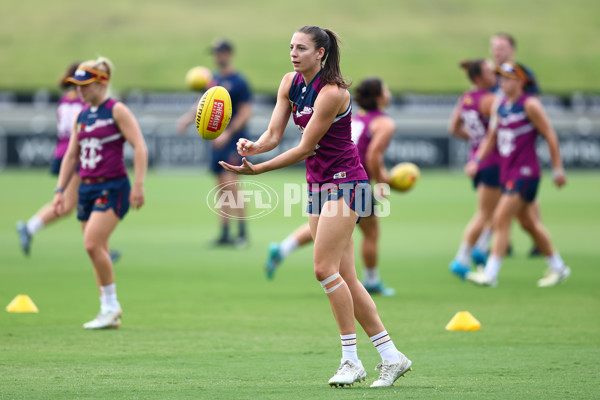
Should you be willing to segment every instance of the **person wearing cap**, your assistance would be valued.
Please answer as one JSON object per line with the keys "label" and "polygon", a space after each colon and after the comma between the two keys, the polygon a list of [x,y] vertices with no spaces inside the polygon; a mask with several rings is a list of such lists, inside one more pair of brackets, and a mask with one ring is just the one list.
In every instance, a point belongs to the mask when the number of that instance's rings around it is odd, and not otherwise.
{"label": "person wearing cap", "polygon": [[541,221],[535,215],[533,207],[537,192],[541,173],[536,150],[536,139],[539,134],[547,141],[553,168],[552,176],[554,183],[560,188],[567,182],[561,158],[558,139],[538,98],[524,92],[524,87],[528,79],[525,69],[515,62],[510,61],[496,68],[501,77],[500,84],[505,97],[494,107],[490,124],[490,132],[478,150],[474,159],[465,165],[465,172],[474,177],[480,163],[490,154],[493,148],[497,146],[501,161],[500,177],[503,187],[503,193],[495,210],[493,218],[494,235],[491,253],[483,270],[466,273],[466,279],[478,285],[487,286],[495,286],[502,261],[509,241],[511,220],[518,215],[528,226],[527,230],[542,254],[546,257],[548,269],[544,277],[536,282],[539,287],[553,286],[569,277],[570,271],[554,247],[546,230]]}
{"label": "person wearing cap", "polygon": [[[92,263],[100,294],[100,311],[96,317],[82,326],[87,329],[118,328],[121,322],[122,310],[117,297],[113,265],[109,253],[109,240],[112,233],[131,207],[138,209],[145,203],[144,184],[147,167],[147,148],[137,121],[129,109],[122,103],[109,97],[107,90],[112,68],[111,62],[103,57],[80,64],[72,76],[66,80],[76,85],[78,93],[86,105],[75,119],[70,140],[60,170],[53,205],[56,215],[62,215],[65,211],[65,192],[78,164],[81,181],[77,209],[77,218],[81,221],[85,248]],[[129,142],[134,151],[134,162],[135,176],[132,188],[123,161],[123,149],[125,142]]]}
{"label": "person wearing cap", "polygon": [[[247,135],[247,124],[252,114],[251,99],[251,89],[245,77],[234,68],[232,61],[234,49],[230,41],[221,39],[213,43],[209,50],[213,54],[217,70],[213,74],[213,78],[207,87],[222,86],[229,92],[232,102],[232,117],[228,126],[219,137],[211,141],[211,157],[209,166],[211,171],[216,175],[219,186],[223,185],[231,190],[233,198],[237,198],[237,188],[240,181],[236,174],[231,173],[220,166],[218,162],[223,159],[232,164],[239,164],[242,160],[237,152],[236,145],[238,139]],[[221,215],[221,235],[211,244],[215,246],[234,246],[239,249],[248,246],[246,223],[244,219],[245,213],[245,203],[238,207],[227,210]],[[177,130],[179,134],[185,133],[186,129],[195,119],[197,104],[181,116],[177,122]],[[236,214],[239,231],[237,236],[234,240],[230,235],[230,225],[231,219],[228,215]]]}
{"label": "person wearing cap", "polygon": [[[73,62],[68,67],[59,81],[59,86],[63,91],[57,106],[57,142],[53,154],[50,170],[52,175],[58,176],[60,167],[70,139],[74,119],[83,108],[84,104],[77,93],[75,85],[66,79],[74,74],[80,62]],[[77,202],[77,191],[81,180],[75,172],[64,191],[64,213],[60,216],[55,213],[51,202],[44,205],[26,222],[17,221],[17,231],[21,248],[26,256],[30,255],[31,246],[34,235],[53,222],[70,214],[74,209]],[[120,257],[120,251],[111,251],[111,258],[115,261]]]}
{"label": "person wearing cap", "polygon": [[[517,46],[516,39],[509,33],[502,32],[492,35],[490,42],[490,53],[497,68],[504,63],[510,61],[516,62],[514,58]],[[539,96],[541,92],[540,88],[534,73],[530,68],[521,63],[519,63],[527,75],[527,81],[523,89],[525,93],[533,95]],[[500,75],[497,73],[497,82],[495,86],[492,90],[499,97],[504,96],[500,87]],[[529,253],[530,256],[537,256],[541,254],[534,243]],[[534,212],[538,219],[541,219],[541,215],[538,202],[534,202]],[[527,232],[527,223],[518,218],[520,225]],[[512,254],[512,247],[509,243],[508,254]]]}

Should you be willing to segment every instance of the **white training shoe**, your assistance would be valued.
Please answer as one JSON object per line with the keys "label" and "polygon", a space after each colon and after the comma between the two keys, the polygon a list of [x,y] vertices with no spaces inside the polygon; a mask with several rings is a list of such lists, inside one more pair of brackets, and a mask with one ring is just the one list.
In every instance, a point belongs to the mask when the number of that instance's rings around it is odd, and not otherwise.
{"label": "white training shoe", "polygon": [[122,310],[119,308],[112,310],[102,311],[98,314],[94,320],[84,323],[83,326],[86,329],[115,329],[119,328],[121,321]]}
{"label": "white training shoe", "polygon": [[493,278],[488,275],[482,270],[477,270],[475,271],[471,271],[466,274],[465,279],[471,282],[481,286],[489,286],[493,287],[497,286],[498,282],[497,283],[497,278]]}
{"label": "white training shoe", "polygon": [[363,382],[366,378],[366,372],[360,361],[356,364],[349,360],[343,360],[340,366],[335,374],[329,381],[329,385],[332,387],[344,387],[345,385],[352,386],[356,382]]}
{"label": "white training shoe", "polygon": [[570,276],[571,271],[569,267],[565,266],[561,271],[557,271],[550,269],[547,270],[544,277],[537,281],[537,287],[549,287],[554,286],[566,279]]}
{"label": "white training shoe", "polygon": [[379,379],[374,382],[370,387],[386,387],[393,386],[394,383],[399,377],[404,376],[407,371],[411,371],[412,361],[410,360],[399,351],[400,360],[398,363],[390,364],[387,360],[382,363],[378,364],[375,369],[380,371]]}

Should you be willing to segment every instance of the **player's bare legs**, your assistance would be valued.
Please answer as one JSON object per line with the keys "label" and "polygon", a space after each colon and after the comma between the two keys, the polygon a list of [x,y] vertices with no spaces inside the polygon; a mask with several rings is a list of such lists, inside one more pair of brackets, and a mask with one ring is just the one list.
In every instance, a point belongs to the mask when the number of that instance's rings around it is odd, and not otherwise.
{"label": "player's bare legs", "polygon": [[32,239],[34,235],[46,226],[58,219],[63,218],[70,214],[74,209],[77,203],[78,197],[78,188],[81,182],[81,179],[78,174],[73,174],[64,192],[64,212],[60,216],[55,213],[52,203],[48,203],[43,206],[25,223],[20,220],[17,224],[17,230],[19,237],[21,247],[25,255],[29,255]]}
{"label": "player's bare legs", "polygon": [[268,279],[272,279],[277,268],[285,258],[291,254],[295,250],[313,241],[309,224],[307,223],[302,225],[281,242],[274,242],[269,244],[268,256],[265,268],[265,272]]}
{"label": "player's bare legs", "polygon": [[98,287],[100,292],[101,310],[95,319],[84,324],[84,328],[89,329],[116,328],[120,325],[121,308],[117,298],[113,266],[110,256],[109,247],[109,239],[120,220],[112,208],[104,212],[93,211],[90,216],[88,221],[82,223],[85,248],[93,265]]}
{"label": "player's bare legs", "polygon": [[450,271],[463,279],[470,270],[470,263],[474,247],[480,237],[486,226],[491,226],[494,212],[502,193],[501,189],[481,184],[477,186],[478,199],[476,212],[466,227],[461,244],[454,259],[450,265]]}

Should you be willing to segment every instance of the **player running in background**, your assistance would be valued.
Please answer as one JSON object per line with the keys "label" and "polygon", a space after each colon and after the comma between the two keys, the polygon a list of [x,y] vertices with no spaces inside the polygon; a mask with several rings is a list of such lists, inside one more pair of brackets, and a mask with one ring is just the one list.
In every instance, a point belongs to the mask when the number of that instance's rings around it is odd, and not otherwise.
{"label": "player running in background", "polygon": [[[232,65],[233,51],[233,46],[228,40],[218,40],[211,48],[218,70],[213,74],[213,78],[207,87],[222,86],[230,93],[232,104],[232,118],[224,132],[217,138],[211,141],[212,148],[210,166],[211,170],[217,177],[218,185],[222,185],[232,192],[232,198],[237,198],[237,191],[240,181],[236,175],[222,168],[218,162],[224,160],[231,164],[239,164],[241,159],[236,150],[236,144],[239,138],[247,135],[246,126],[251,116],[252,111],[251,104],[251,90],[246,80]],[[221,215],[221,236],[212,244],[216,246],[234,246],[241,249],[248,245],[248,240],[246,228],[244,202],[241,202],[243,206],[231,209],[224,205]],[[177,130],[179,134],[183,134],[188,126],[195,120],[197,104],[180,117],[177,123]],[[230,236],[230,216],[235,214],[238,218],[238,237],[233,240]]]}
{"label": "player running in background", "polygon": [[[53,154],[50,171],[52,175],[58,176],[61,164],[70,139],[75,118],[85,105],[78,95],[74,85],[66,80],[74,74],[80,62],[73,62],[67,69],[59,81],[59,87],[64,91],[57,105],[57,142]],[[17,221],[17,230],[21,247],[25,255],[30,255],[32,239],[35,234],[51,223],[70,214],[77,203],[77,192],[80,182],[79,177],[75,172],[64,192],[64,214],[59,216],[55,213],[51,202],[44,205],[27,222]],[[115,261],[119,258],[120,252],[113,250],[110,257]]]}
{"label": "player running in background", "polygon": [[[491,37],[490,44],[490,53],[494,61],[496,68],[506,62],[515,62],[514,57],[517,45],[516,40],[513,36],[507,33],[497,33]],[[536,77],[532,70],[523,64],[519,63],[525,72],[528,79],[523,89],[524,93],[532,95],[539,96],[541,92]],[[497,75],[497,83],[494,92],[498,97],[502,97],[503,93],[499,84],[501,76]],[[539,207],[539,203],[535,201],[533,207],[534,214],[538,219],[542,219]],[[532,256],[537,256],[541,254],[538,248],[533,244],[529,254]],[[527,222],[518,217],[520,223],[524,230],[527,230]],[[508,254],[512,253],[512,247],[509,243]],[[533,232],[528,232],[531,236]]]}
{"label": "player running in background", "polygon": [[[374,301],[356,276],[352,234],[359,217],[370,214],[371,189],[366,172],[360,162],[358,151],[351,138],[351,96],[347,89],[348,84],[341,75],[339,64],[340,56],[337,36],[332,31],[314,26],[305,26],[294,33],[290,46],[290,55],[294,70],[284,76],[278,90],[277,101],[269,126],[256,142],[243,139],[238,140],[238,152],[244,157],[240,166],[220,162],[229,171],[241,174],[254,175],[290,166],[305,159],[307,181],[309,185],[308,202],[309,223],[314,242],[314,273],[328,297],[339,330],[342,347],[342,358],[340,366],[329,382],[330,386],[349,385],[366,379],[366,372],[357,356],[355,317],[361,325],[381,355],[380,376],[371,386],[390,386],[411,367],[412,362],[397,350],[380,319]],[[291,113],[302,134],[301,141],[297,146],[268,161],[254,165],[245,157],[270,151],[279,144]]]}
{"label": "player running in background", "polygon": [[[100,311],[96,318],[82,325],[87,329],[118,328],[121,321],[122,310],[117,298],[113,265],[109,255],[109,237],[131,206],[137,210],[145,203],[144,184],[147,167],[147,150],[145,142],[137,122],[130,110],[122,103],[108,96],[107,88],[111,75],[112,66],[109,60],[102,57],[82,63],[68,81],[76,85],[79,95],[87,105],[78,115],[74,124],[72,136],[61,166],[53,203],[56,214],[61,215],[65,212],[65,190],[69,184],[79,163],[79,175],[81,179],[76,217],[82,222],[84,245],[93,265],[96,279],[100,294]],[[134,165],[135,173],[134,184],[131,188],[123,158],[123,148],[126,141],[130,143],[134,150]]]}
{"label": "player running in background", "polygon": [[524,68],[513,62],[506,62],[499,67],[501,88],[505,96],[493,112],[493,118],[497,119],[497,129],[492,122],[490,132],[478,150],[475,158],[467,163],[465,170],[470,176],[475,176],[479,165],[489,154],[496,144],[501,158],[501,181],[503,185],[503,192],[493,216],[494,233],[492,250],[484,269],[467,273],[466,279],[479,285],[488,286],[495,286],[502,261],[509,241],[511,220],[518,215],[522,222],[528,224],[527,231],[531,233],[534,242],[546,258],[548,269],[546,275],[537,282],[539,287],[553,286],[570,276],[570,268],[565,265],[558,252],[553,246],[544,226],[534,213],[533,203],[537,193],[540,176],[540,168],[535,146],[538,133],[547,141],[553,168],[553,181],[559,187],[567,183],[560,155],[558,139],[538,98],[525,93],[523,89],[528,79]]}
{"label": "player running in background", "polygon": [[[478,200],[476,212],[466,227],[457,253],[450,265],[450,271],[463,279],[470,270],[470,262],[472,257],[476,265],[484,264],[486,260],[492,231],[491,226],[492,216],[501,194],[499,155],[495,147],[487,158],[479,164],[477,172],[473,180],[473,184],[477,191]],[[490,91],[496,84],[495,68],[490,61],[479,59],[478,60],[461,62],[460,66],[465,70],[474,87],[461,96],[450,118],[449,127],[450,133],[469,142],[471,147],[469,160],[473,159],[480,145],[488,131],[488,126],[493,103],[497,97]]]}
{"label": "player running in background", "polygon": [[[352,130],[353,140],[357,146],[361,162],[370,179],[378,183],[389,183],[389,177],[383,161],[383,155],[395,131],[395,122],[384,112],[391,100],[391,95],[385,83],[381,79],[373,77],[363,80],[356,89],[354,99],[361,108],[360,112],[352,117]],[[359,226],[363,234],[361,253],[364,267],[363,274],[363,284],[369,293],[390,296],[395,295],[395,290],[384,286],[379,276],[378,263],[378,241],[380,232],[377,216],[373,212],[371,216],[360,218]],[[305,224],[299,228],[280,243],[271,243],[269,250],[269,256],[266,266],[267,277],[272,278],[276,268],[292,251],[301,246],[312,241],[309,225]]]}

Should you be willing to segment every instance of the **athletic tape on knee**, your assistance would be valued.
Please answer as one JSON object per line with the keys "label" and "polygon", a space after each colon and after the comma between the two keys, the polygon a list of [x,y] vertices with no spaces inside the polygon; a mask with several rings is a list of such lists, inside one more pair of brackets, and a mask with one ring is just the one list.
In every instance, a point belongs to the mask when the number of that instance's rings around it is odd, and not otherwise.
{"label": "athletic tape on knee", "polygon": [[342,277],[341,277],[339,273],[336,273],[321,281],[320,282],[320,283],[324,290],[326,294],[328,294],[334,291],[344,283],[344,281]]}

